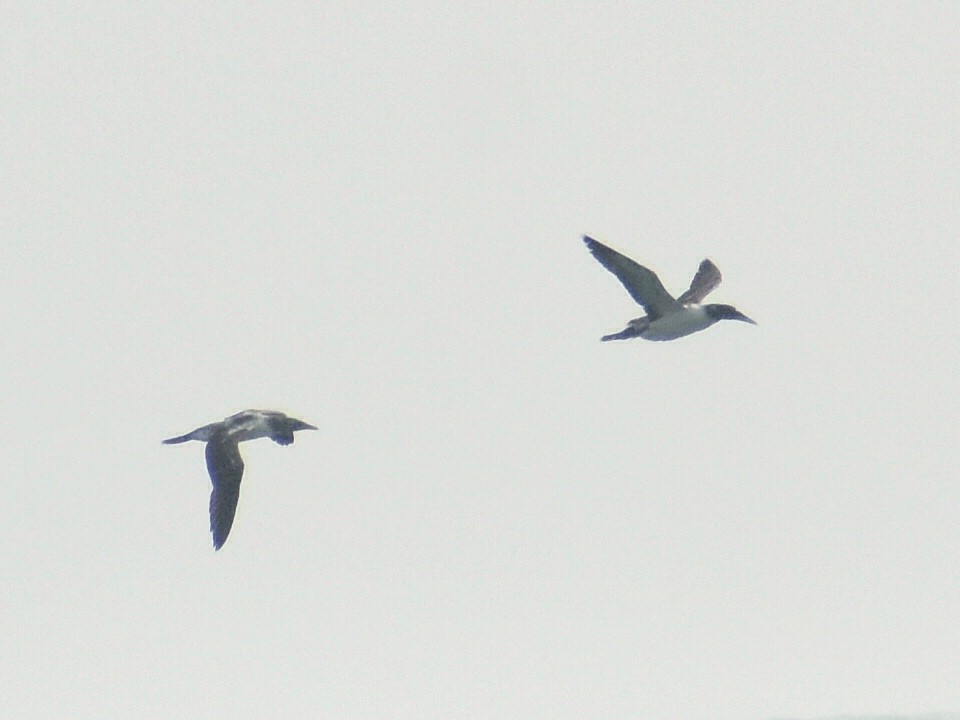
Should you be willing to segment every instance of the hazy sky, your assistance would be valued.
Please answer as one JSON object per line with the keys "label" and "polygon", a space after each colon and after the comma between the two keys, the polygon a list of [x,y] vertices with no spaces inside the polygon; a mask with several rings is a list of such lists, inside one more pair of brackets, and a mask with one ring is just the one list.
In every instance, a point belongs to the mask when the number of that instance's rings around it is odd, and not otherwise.
{"label": "hazy sky", "polygon": [[[0,30],[0,309],[2,402],[0,662],[4,715],[13,718],[451,718],[721,720],[960,709],[960,385],[956,279],[960,270],[960,7],[955,3],[415,3],[194,3],[14,5]],[[586,232],[650,266],[678,293],[708,255],[727,278],[710,299],[733,304],[760,324],[724,323],[675,343],[598,342],[642,311],[581,244]],[[165,447],[159,441],[251,406],[284,410],[321,427],[284,449],[264,439],[243,446],[247,469],[232,537],[217,554],[208,535],[208,483],[201,444]]]}

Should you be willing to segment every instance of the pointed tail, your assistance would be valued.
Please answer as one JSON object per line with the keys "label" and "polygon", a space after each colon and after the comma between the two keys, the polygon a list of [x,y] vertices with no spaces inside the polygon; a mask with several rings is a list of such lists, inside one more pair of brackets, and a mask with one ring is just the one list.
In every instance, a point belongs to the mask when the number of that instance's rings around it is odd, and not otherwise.
{"label": "pointed tail", "polygon": [[622,340],[634,338],[639,336],[639,332],[633,327],[628,327],[620,332],[603,336],[600,341]]}

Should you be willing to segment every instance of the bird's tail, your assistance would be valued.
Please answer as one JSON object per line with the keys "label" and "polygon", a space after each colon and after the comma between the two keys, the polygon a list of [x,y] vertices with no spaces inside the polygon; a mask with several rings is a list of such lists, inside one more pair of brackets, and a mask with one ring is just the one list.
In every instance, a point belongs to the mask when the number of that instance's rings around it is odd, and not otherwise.
{"label": "bird's tail", "polygon": [[631,326],[630,326],[620,332],[601,337],[601,341],[622,340],[634,338],[639,336],[639,332]]}
{"label": "bird's tail", "polygon": [[193,440],[197,440],[203,442],[208,442],[218,431],[223,423],[213,423],[195,429],[190,432],[183,435],[163,440],[162,443],[167,444],[177,444]]}

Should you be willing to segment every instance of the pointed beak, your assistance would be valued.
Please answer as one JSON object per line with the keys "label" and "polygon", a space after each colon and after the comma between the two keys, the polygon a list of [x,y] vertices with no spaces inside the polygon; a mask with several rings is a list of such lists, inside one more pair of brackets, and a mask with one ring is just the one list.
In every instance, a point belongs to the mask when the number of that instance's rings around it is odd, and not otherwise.
{"label": "pointed beak", "polygon": [[294,428],[295,431],[302,430],[318,430],[318,428],[305,422],[298,420],[296,425]]}
{"label": "pointed beak", "polygon": [[752,319],[743,314],[738,312],[736,316],[733,319],[739,320],[745,322],[755,325],[758,324]]}

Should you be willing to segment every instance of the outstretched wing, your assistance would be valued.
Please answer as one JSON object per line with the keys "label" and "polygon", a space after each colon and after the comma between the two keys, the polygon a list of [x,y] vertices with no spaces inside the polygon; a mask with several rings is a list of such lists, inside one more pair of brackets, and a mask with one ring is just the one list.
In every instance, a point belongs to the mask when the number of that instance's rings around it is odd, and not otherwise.
{"label": "outstretched wing", "polygon": [[654,320],[672,311],[679,309],[680,303],[668,293],[654,272],[642,266],[620,253],[585,235],[583,239],[589,250],[598,261],[618,278],[635,301],[642,306],[650,319]]}
{"label": "outstretched wing", "polygon": [[211,530],[215,549],[219,550],[229,535],[235,515],[239,496],[239,492],[244,466],[237,443],[225,432],[213,437],[206,445],[206,462],[213,487],[209,506]]}
{"label": "outstretched wing", "polygon": [[721,283],[722,277],[718,268],[708,259],[704,259],[701,263],[697,272],[691,283],[690,288],[677,299],[680,304],[696,303],[698,304]]}

